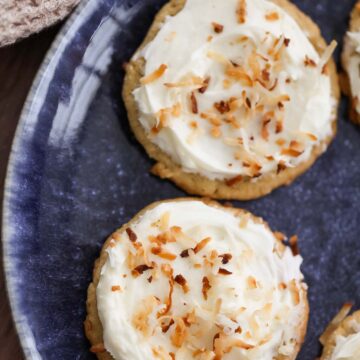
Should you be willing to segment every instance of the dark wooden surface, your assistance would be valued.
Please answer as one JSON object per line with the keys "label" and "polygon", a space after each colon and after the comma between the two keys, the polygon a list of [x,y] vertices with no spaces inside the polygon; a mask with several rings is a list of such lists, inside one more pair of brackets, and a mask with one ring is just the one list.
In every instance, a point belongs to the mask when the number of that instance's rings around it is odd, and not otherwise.
{"label": "dark wooden surface", "polygon": [[[10,151],[12,141],[23,104],[39,67],[60,26],[58,25],[40,34],[35,35],[14,45],[0,49],[0,204],[2,204],[4,183],[8,158]],[[22,352],[12,319],[6,291],[3,267],[0,265],[0,360],[19,360],[23,359]],[[0,256],[2,260],[2,248]],[[0,205],[0,216],[2,209]]]}

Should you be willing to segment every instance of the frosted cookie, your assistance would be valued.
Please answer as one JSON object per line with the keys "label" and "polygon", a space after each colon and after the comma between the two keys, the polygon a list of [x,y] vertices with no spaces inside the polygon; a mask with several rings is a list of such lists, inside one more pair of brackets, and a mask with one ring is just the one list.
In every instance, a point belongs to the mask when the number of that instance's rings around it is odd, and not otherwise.
{"label": "frosted cookie", "polygon": [[352,315],[348,316],[352,306],[349,304],[345,304],[337,316],[332,321],[320,339],[321,342],[324,347],[323,354],[320,360],[360,360],[360,311],[354,312]]}
{"label": "frosted cookie", "polygon": [[262,220],[244,211],[194,199],[180,199],[153,204],[145,209],[108,239],[95,266],[93,281],[88,289],[86,333],[92,345],[91,349],[100,359],[133,360],[156,359],[175,360],[220,360],[245,359],[250,360],[295,359],[305,336],[308,317],[307,289],[300,268],[302,259],[282,243],[283,235],[272,232]]}
{"label": "frosted cookie", "polygon": [[353,122],[360,124],[360,75],[359,71],[360,61],[360,0],[355,6],[351,14],[350,28],[345,37],[344,46],[342,57],[342,61],[343,67],[346,73],[344,78],[342,76],[342,88],[345,94],[350,97],[350,117]]}
{"label": "frosted cookie", "polygon": [[325,151],[336,130],[336,116],[339,92],[335,66],[330,57],[337,43],[327,46],[315,24],[287,0],[242,0],[172,0],[158,14],[144,42],[127,66],[123,94],[133,131],[150,156],[158,162],[152,170],[158,176],[171,180],[189,193],[215,198],[247,200],[263,196],[279,186],[290,183],[313,164],[317,157]]}

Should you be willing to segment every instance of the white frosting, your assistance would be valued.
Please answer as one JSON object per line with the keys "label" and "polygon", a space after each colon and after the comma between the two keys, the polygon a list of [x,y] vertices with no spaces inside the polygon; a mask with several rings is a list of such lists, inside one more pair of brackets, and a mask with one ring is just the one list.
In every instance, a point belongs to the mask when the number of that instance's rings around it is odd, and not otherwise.
{"label": "white frosting", "polygon": [[331,360],[359,360],[360,356],[360,332],[344,337],[339,335],[336,340],[336,346],[330,359]]}
{"label": "white frosting", "polygon": [[354,104],[357,112],[360,113],[360,32],[348,32],[345,43],[345,49],[343,59],[345,68],[347,70],[350,82],[351,92],[354,99]]}
{"label": "white frosting", "polygon": [[[145,78],[164,65],[168,67],[161,77],[154,81],[142,85],[133,92],[140,111],[140,122],[149,135],[151,141],[156,144],[187,172],[199,173],[211,179],[230,179],[239,175],[254,177],[276,171],[280,163],[290,167],[295,167],[309,158],[313,148],[332,133],[334,102],[331,95],[330,77],[322,72],[326,60],[321,59],[311,43],[292,17],[272,2],[264,0],[246,1],[246,23],[240,24],[236,15],[236,10],[240,0],[187,0],[185,7],[176,16],[168,17],[153,41],[135,56],[135,60],[142,56],[145,60]],[[256,80],[251,87],[224,74],[231,61],[241,66],[255,80],[254,70],[250,70],[249,57],[256,51],[255,61],[261,71],[270,65],[267,89]],[[228,101],[232,97],[238,99],[239,108],[232,112],[237,126],[228,123],[230,114],[221,115],[214,107],[215,102]],[[181,114],[176,116],[169,114],[164,128],[156,135],[150,131],[159,124],[159,112],[163,109],[170,109],[177,104],[181,104]],[[163,85],[187,81],[193,76],[202,79],[211,78],[205,94],[198,93],[199,84],[172,88]],[[261,134],[264,122],[264,113],[275,111],[268,126],[269,138],[264,138]],[[285,148],[289,148],[291,141],[300,142],[300,153],[296,156],[281,152]],[[287,46],[283,45],[278,57],[268,54],[276,40],[278,49],[285,39],[291,39]],[[214,128],[214,123],[201,117],[201,113],[213,115],[222,121],[222,125]],[[197,100],[198,114],[193,113],[189,98],[193,90]],[[251,111],[242,106],[244,89],[251,103]],[[282,102],[283,108],[279,108],[276,98],[286,94],[291,100]],[[247,166],[248,161],[261,165],[260,174]],[[217,34],[213,27],[212,22],[223,25],[223,31]],[[283,123],[283,130],[275,134],[277,120]],[[267,20],[266,15],[271,19],[274,13],[278,19]],[[224,85],[224,80],[231,80],[231,85]],[[305,64],[306,56],[313,65]],[[198,128],[188,125],[195,122]],[[268,91],[277,82],[274,90]],[[262,110],[260,104],[267,104]]]}
{"label": "white frosting", "polygon": [[[231,339],[239,340],[254,348],[246,349],[235,347],[223,356],[224,360],[242,359],[247,360],[257,359],[270,360],[277,354],[292,355],[299,335],[299,326],[305,315],[305,300],[301,289],[305,287],[300,269],[302,257],[293,255],[288,247],[281,256],[277,249],[278,243],[273,233],[264,225],[249,219],[248,215],[235,216],[232,212],[204,204],[198,200],[164,202],[145,213],[130,227],[137,237],[137,243],[131,242],[127,233],[115,234],[107,250],[108,258],[102,269],[99,283],[96,290],[98,312],[103,328],[104,347],[118,360],[171,359],[169,352],[175,354],[177,360],[202,359],[213,359],[213,338],[221,330]],[[175,324],[164,334],[159,322],[183,318],[194,310],[195,323],[186,328],[187,334],[180,347],[175,347],[172,339],[175,329]],[[165,303],[169,293],[169,278],[160,270],[163,264],[169,264],[173,270],[173,278],[180,274],[185,278],[189,290],[187,294],[178,283],[174,284],[171,309],[164,318],[158,318],[157,314],[166,308]],[[147,262],[158,269],[146,271],[135,278],[129,267],[129,253],[135,254],[140,242],[145,251]],[[165,232],[173,234],[176,228],[176,241],[162,245],[163,251],[176,255],[176,259],[171,261],[153,254],[151,250],[155,243],[150,240]],[[204,248],[196,253],[190,249],[188,257],[179,256],[184,250],[193,248],[205,238],[211,238]],[[203,289],[204,276],[208,278],[211,286],[205,301]],[[149,312],[140,323],[134,320],[148,305]],[[144,264],[145,260],[141,252],[133,267]],[[231,254],[232,258],[227,263],[222,261],[221,254]],[[193,352],[200,349],[205,350],[202,356],[194,357]],[[230,271],[230,275],[219,275],[220,268]],[[153,350],[164,351],[164,356],[155,356]],[[220,300],[222,305],[215,311],[216,306]],[[148,280],[152,275],[152,283]]]}

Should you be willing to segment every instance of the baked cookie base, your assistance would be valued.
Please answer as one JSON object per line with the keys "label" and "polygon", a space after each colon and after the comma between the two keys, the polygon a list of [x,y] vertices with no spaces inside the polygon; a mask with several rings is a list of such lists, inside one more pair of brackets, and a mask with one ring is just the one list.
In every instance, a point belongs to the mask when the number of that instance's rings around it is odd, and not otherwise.
{"label": "baked cookie base", "polygon": [[[216,199],[235,200],[249,200],[259,198],[268,194],[278,187],[291,184],[296,178],[310,168],[316,160],[326,149],[333,139],[336,133],[336,113],[333,120],[333,134],[316,147],[307,161],[294,168],[288,168],[279,173],[274,172],[263,176],[255,181],[240,181],[230,186],[225,181],[213,180],[199,174],[186,172],[155,144],[151,142],[145,130],[139,120],[139,111],[132,92],[140,86],[140,80],[143,75],[144,59],[132,60],[126,67],[126,73],[123,90],[123,97],[128,113],[130,125],[137,139],[143,146],[150,157],[158,162],[152,169],[152,173],[163,179],[168,179],[190,194],[208,197]],[[302,29],[306,29],[309,39],[319,53],[323,53],[327,46],[317,25],[294,5],[287,0],[271,0],[276,4],[280,6],[295,19]],[[167,16],[174,16],[183,8],[186,0],[172,0],[163,7],[156,17],[143,43],[138,50],[140,50],[155,38],[161,25]],[[329,64],[333,98],[338,102],[340,93],[335,63],[332,59]]]}
{"label": "baked cookie base", "polygon": [[[113,360],[111,354],[105,350],[103,342],[103,328],[98,314],[97,305],[96,291],[100,278],[101,270],[107,260],[108,256],[106,249],[110,246],[110,242],[113,238],[113,234],[106,241],[103,247],[99,258],[95,262],[93,273],[93,281],[88,287],[86,307],[87,307],[87,316],[84,325],[85,333],[91,344],[91,351],[95,353],[99,360]],[[157,202],[150,205],[137,214],[130,222],[122,226],[115,234],[123,235],[128,227],[135,223],[148,211],[165,202],[182,201],[187,201],[191,200],[202,201],[206,204],[233,212],[237,217],[246,214],[255,222],[263,224],[270,229],[269,225],[261,219],[244,210],[230,207],[224,207],[215,201],[194,199],[190,198],[178,198],[180,199]],[[298,353],[304,341],[306,333],[309,315],[309,305],[307,297],[307,291],[302,287],[301,299],[303,300],[304,310],[302,321],[298,326],[297,341],[293,356],[287,356],[279,355],[273,360],[295,360]],[[280,252],[284,250],[284,244],[278,240]]]}
{"label": "baked cookie base", "polygon": [[[340,76],[340,83],[341,89],[345,95],[349,97],[350,102],[349,107],[349,116],[352,122],[360,126],[360,115],[356,109],[356,103],[355,96],[352,92],[351,89],[349,76],[346,70],[346,64],[348,59],[351,54],[351,45],[349,44],[349,40],[345,35],[344,44],[344,48],[342,56],[342,63],[344,71]],[[349,31],[356,32],[360,31],[360,1],[358,1],[352,11],[350,19],[350,24]]]}

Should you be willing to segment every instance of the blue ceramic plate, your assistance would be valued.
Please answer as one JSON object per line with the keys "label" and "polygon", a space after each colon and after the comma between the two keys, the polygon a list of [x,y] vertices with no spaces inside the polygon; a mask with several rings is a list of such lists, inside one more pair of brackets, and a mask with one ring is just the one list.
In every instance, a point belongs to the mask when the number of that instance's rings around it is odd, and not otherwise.
{"label": "blue ceramic plate", "polygon": [[[86,292],[91,276],[94,261],[106,236],[145,206],[156,200],[185,195],[172,185],[149,175],[150,161],[131,134],[121,97],[123,73],[122,64],[128,60],[143,38],[154,16],[165,0],[85,0],[62,30],[41,68],[23,112],[14,143],[7,179],[4,207],[4,256],[9,294],[16,324],[27,359],[52,359],[56,360],[93,359],[83,332]],[[303,269],[310,288],[311,315],[306,343],[299,358],[303,360],[314,359],[320,349],[317,339],[331,318],[346,301],[352,301],[360,308],[360,165],[360,131],[348,121],[345,99],[340,112],[339,134],[335,142],[313,168],[290,187],[281,189],[259,201],[234,204],[248,209],[268,220],[272,227],[289,234],[299,234],[301,251],[305,259]],[[296,0],[297,4],[320,24],[327,40],[336,38],[340,43],[345,32],[349,13],[356,0]]]}

